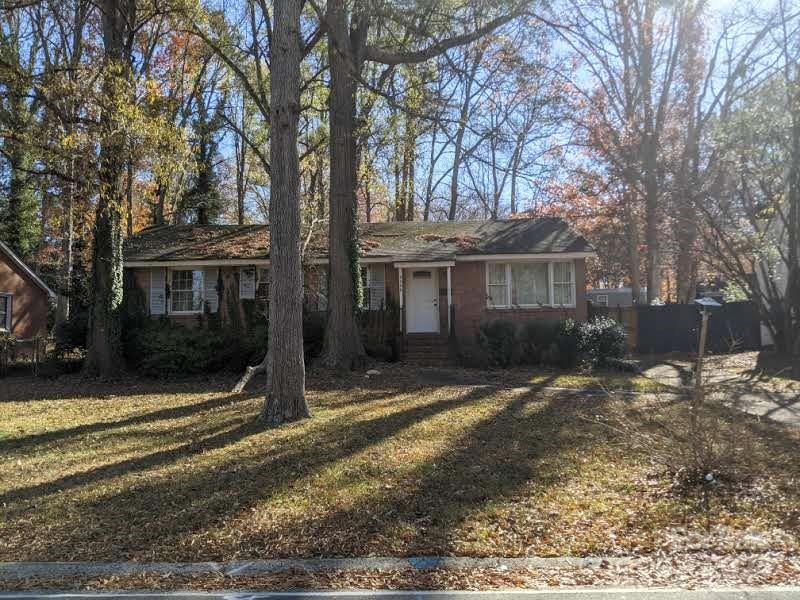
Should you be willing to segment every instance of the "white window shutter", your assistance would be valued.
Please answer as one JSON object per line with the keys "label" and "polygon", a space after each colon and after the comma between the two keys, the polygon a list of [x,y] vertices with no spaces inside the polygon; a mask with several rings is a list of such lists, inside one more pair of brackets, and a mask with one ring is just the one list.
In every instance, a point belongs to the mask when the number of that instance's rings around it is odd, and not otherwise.
{"label": "white window shutter", "polygon": [[208,308],[209,312],[213,313],[217,313],[218,311],[219,302],[217,290],[218,274],[218,268],[214,267],[209,267],[204,269],[203,273],[204,289],[204,300],[205,304]]}
{"label": "white window shutter", "polygon": [[246,267],[239,270],[239,299],[254,299],[256,292],[256,269],[253,267]]}
{"label": "white window shutter", "polygon": [[154,268],[150,270],[150,315],[163,315],[166,311],[166,304],[165,281],[166,277],[164,268]]}

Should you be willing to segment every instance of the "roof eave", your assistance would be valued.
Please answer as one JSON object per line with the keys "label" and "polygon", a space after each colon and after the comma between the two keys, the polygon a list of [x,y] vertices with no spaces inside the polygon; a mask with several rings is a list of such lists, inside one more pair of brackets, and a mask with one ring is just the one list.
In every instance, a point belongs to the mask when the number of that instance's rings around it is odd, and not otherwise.
{"label": "roof eave", "polygon": [[48,285],[26,264],[7,246],[4,242],[0,241],[0,249],[22,270],[29,276],[32,281],[44,291],[46,292],[51,299],[56,299],[56,294]]}

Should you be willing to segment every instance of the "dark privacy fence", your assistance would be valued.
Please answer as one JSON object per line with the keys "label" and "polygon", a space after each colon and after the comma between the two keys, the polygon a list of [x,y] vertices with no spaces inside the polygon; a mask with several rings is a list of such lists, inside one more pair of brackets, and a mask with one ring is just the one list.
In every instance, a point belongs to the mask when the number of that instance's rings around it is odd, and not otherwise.
{"label": "dark privacy fence", "polygon": [[[631,350],[641,353],[696,352],[698,345],[701,316],[698,306],[691,304],[671,304],[662,306],[644,306],[609,308],[590,305],[589,310],[590,319],[602,315],[610,317],[625,325]],[[760,320],[754,305],[749,302],[730,302],[713,311],[709,320],[707,349],[716,353],[734,351],[760,349]]]}

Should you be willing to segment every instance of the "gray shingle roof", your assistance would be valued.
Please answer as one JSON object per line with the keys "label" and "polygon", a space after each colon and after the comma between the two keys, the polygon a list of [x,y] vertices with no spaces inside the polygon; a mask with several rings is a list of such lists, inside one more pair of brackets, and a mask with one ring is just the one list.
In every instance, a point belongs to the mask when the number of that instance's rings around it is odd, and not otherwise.
{"label": "gray shingle roof", "polygon": [[[455,256],[494,254],[521,254],[593,252],[592,246],[559,218],[541,218],[486,221],[438,222],[396,222],[359,224],[359,243],[364,257],[385,258],[398,261],[452,260]],[[268,259],[269,234],[267,225],[183,225],[151,227],[125,241],[125,261],[169,261],[192,260]],[[309,242],[308,253],[313,258],[325,258],[327,254],[327,241],[325,232],[320,232]]]}

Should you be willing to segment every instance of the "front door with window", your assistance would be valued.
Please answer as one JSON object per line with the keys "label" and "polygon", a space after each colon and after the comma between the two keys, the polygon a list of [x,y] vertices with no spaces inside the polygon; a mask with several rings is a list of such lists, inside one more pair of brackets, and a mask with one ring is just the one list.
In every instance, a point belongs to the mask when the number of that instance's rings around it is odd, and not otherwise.
{"label": "front door with window", "polygon": [[435,269],[428,270],[409,270],[406,287],[406,317],[408,333],[430,333],[439,331],[438,292]]}

